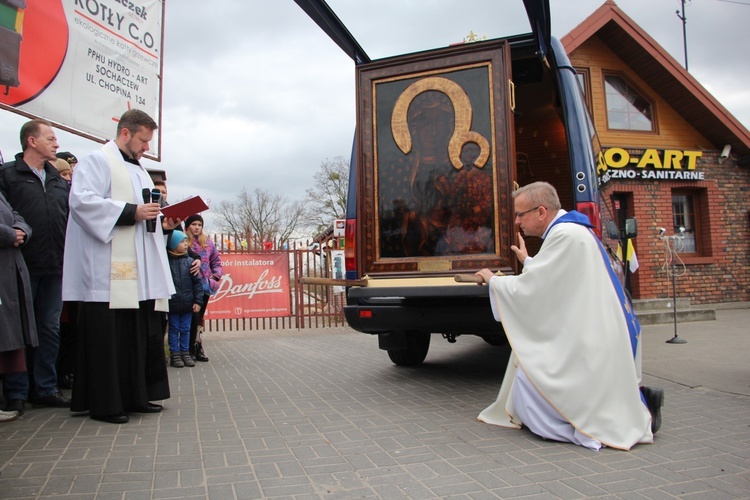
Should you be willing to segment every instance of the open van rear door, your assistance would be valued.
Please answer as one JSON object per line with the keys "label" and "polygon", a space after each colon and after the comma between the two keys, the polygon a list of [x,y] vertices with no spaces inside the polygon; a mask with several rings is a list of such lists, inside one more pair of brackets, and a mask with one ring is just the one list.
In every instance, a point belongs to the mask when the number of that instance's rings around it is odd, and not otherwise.
{"label": "open van rear door", "polygon": [[541,59],[545,59],[550,48],[551,35],[550,16],[549,0],[524,0],[524,3],[534,36],[537,47],[537,54]]}
{"label": "open van rear door", "polygon": [[[348,55],[354,60],[357,65],[369,62],[369,58],[356,40],[324,0],[294,0],[327,35]],[[524,0],[524,3],[537,47],[537,53],[541,59],[545,58],[549,50],[551,33],[549,0]]]}
{"label": "open van rear door", "polygon": [[371,61],[370,59],[356,40],[341,21],[323,0],[294,0],[327,35],[348,55],[354,60],[357,65]]}

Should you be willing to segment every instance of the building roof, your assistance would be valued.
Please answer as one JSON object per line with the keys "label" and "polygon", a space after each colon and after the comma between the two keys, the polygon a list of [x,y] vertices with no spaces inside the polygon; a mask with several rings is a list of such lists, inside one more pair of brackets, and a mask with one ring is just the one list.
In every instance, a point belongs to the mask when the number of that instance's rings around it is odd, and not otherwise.
{"label": "building roof", "polygon": [[731,144],[733,154],[747,157],[741,159],[741,163],[750,163],[750,132],[687,71],[651,37],[620,9],[613,0],[607,1],[580,24],[560,40],[569,55],[594,35],[627,64],[638,71],[638,75],[674,109],[719,150],[726,144]]}

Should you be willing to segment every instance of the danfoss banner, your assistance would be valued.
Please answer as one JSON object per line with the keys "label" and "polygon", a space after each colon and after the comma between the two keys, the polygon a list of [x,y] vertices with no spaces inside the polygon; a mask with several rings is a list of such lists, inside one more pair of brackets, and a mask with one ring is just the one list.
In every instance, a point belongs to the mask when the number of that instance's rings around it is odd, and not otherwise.
{"label": "danfoss banner", "polygon": [[291,301],[288,253],[260,253],[220,254],[223,270],[223,274],[217,294],[210,299],[205,317],[207,319],[257,318],[287,316],[291,315]]}
{"label": "danfoss banner", "polygon": [[[161,118],[160,107],[164,0],[2,0],[0,22],[0,107],[28,116],[44,118],[69,131],[101,142],[114,137],[116,122],[124,111],[133,108],[144,110],[159,123]],[[149,157],[159,160],[160,142],[157,129]]]}

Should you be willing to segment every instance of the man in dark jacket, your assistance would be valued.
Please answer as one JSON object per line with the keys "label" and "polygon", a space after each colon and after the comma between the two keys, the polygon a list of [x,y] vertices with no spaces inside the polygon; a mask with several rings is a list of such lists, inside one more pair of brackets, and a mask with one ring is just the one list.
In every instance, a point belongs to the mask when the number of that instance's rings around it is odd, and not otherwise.
{"label": "man in dark jacket", "polygon": [[[4,164],[0,170],[0,190],[7,200],[33,230],[34,236],[22,249],[30,276],[39,344],[37,348],[27,352],[28,374],[12,374],[5,377],[3,390],[6,401],[5,410],[23,412],[25,399],[29,398],[35,406],[70,407],[70,400],[62,395],[57,386],[56,362],[59,348],[59,321],[62,308],[62,268],[66,228],[68,216],[68,184],[50,162],[56,160],[57,140],[50,123],[46,120],[36,119],[23,124],[20,134],[22,153],[16,154],[16,161]],[[30,396],[30,381],[34,382]]]}

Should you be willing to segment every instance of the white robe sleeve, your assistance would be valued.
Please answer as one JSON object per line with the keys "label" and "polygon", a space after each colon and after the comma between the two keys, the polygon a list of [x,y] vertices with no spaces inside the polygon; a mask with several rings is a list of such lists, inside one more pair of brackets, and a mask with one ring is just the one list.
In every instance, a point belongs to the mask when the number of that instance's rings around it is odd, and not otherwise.
{"label": "white robe sleeve", "polygon": [[76,165],[76,175],[71,187],[71,191],[69,200],[71,217],[80,228],[101,242],[107,243],[112,240],[115,233],[116,223],[125,208],[125,202],[111,199],[111,185],[110,169],[105,156],[101,151],[97,151],[81,159],[80,163]]}

